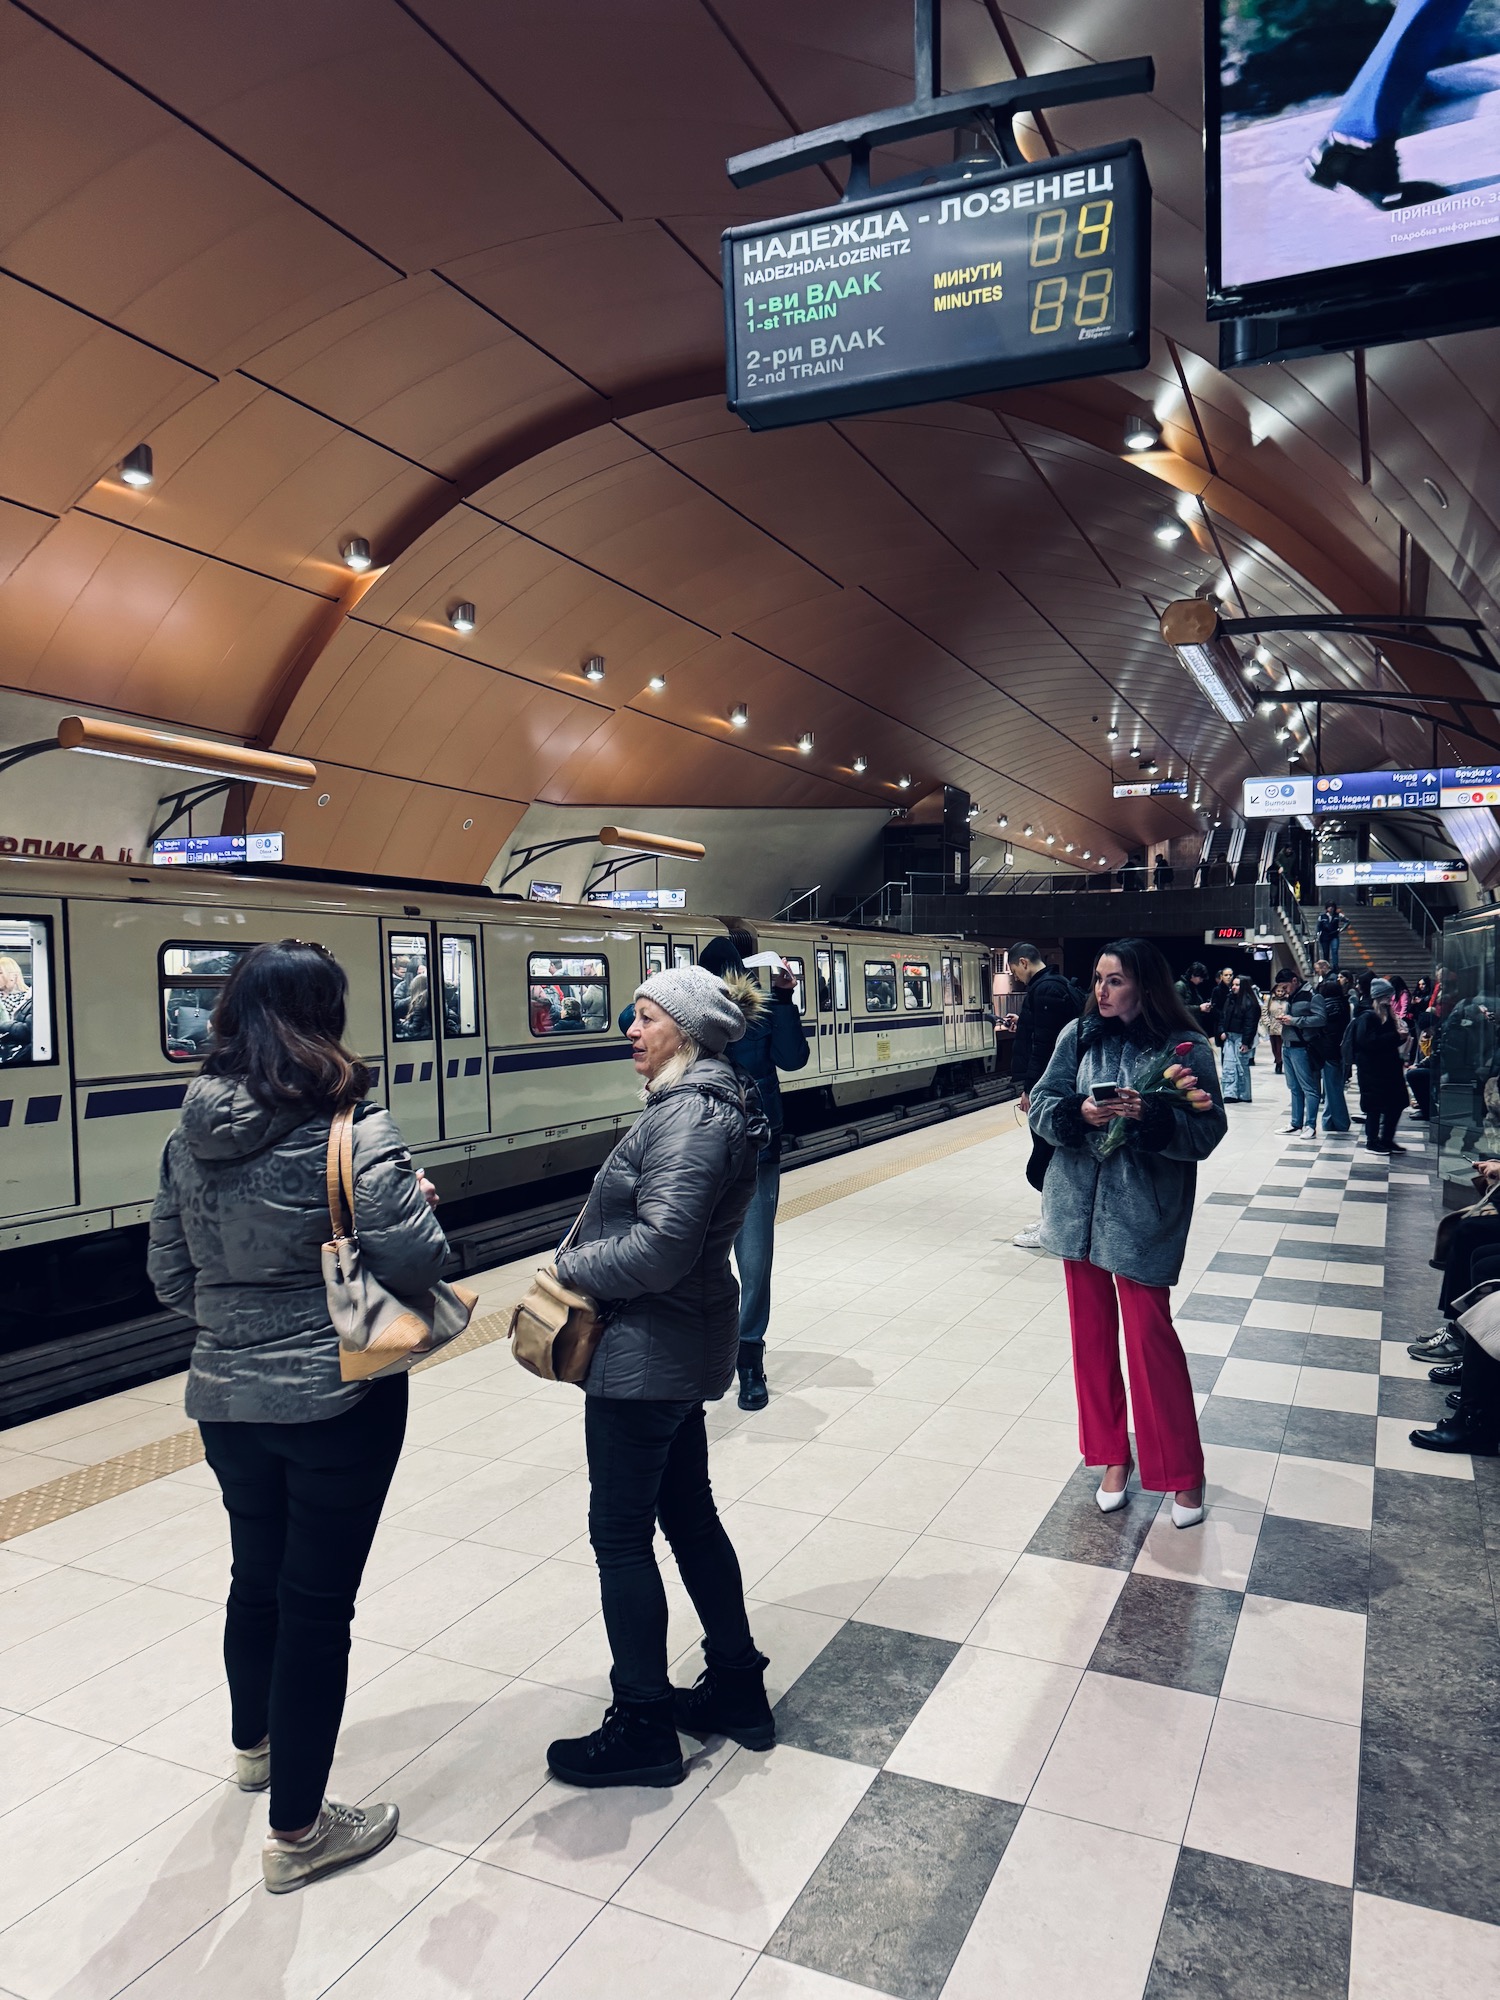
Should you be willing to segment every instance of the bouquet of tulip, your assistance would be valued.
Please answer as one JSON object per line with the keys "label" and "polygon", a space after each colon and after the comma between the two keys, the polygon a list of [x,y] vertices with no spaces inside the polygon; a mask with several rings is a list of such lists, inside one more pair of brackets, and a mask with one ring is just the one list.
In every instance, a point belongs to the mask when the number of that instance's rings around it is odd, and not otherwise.
{"label": "bouquet of tulip", "polygon": [[[1183,1097],[1194,1112],[1202,1112],[1212,1107],[1212,1095],[1200,1085],[1189,1060],[1194,1046],[1192,1042],[1184,1041],[1154,1057],[1143,1075],[1129,1086],[1143,1096]],[[1107,1158],[1126,1142],[1130,1120],[1117,1115],[1107,1128],[1099,1149],[1099,1157]]]}

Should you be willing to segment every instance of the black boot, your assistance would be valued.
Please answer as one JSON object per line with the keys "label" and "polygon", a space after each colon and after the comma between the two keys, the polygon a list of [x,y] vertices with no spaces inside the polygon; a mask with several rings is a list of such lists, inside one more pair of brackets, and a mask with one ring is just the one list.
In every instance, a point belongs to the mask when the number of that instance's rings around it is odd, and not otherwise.
{"label": "black boot", "polygon": [[1481,1428],[1472,1410],[1461,1402],[1460,1407],[1431,1430],[1414,1430],[1409,1434],[1412,1444],[1422,1449],[1439,1452],[1461,1453],[1477,1456],[1494,1456],[1500,1453],[1500,1433],[1493,1426]]}
{"label": "black boot", "polygon": [[700,1740],[712,1736],[724,1736],[753,1751],[769,1749],[775,1742],[775,1725],[763,1679],[768,1660],[757,1653],[754,1665],[737,1669],[708,1665],[693,1688],[674,1690],[675,1727]]}
{"label": "black boot", "polygon": [[757,1411],[765,1408],[769,1400],[769,1392],[764,1369],[764,1342],[741,1341],[737,1366],[739,1382],[738,1407],[748,1411]]}
{"label": "black boot", "polygon": [[1308,179],[1322,188],[1346,187],[1380,209],[1400,207],[1404,196],[1396,144],[1390,139],[1367,145],[1356,145],[1328,134],[1315,147],[1303,166]]}
{"label": "black boot", "polygon": [[582,1787],[597,1788],[627,1785],[665,1787],[680,1783],[686,1773],[673,1717],[674,1696],[669,1695],[647,1702],[612,1701],[598,1730],[582,1738],[557,1740],[548,1746],[547,1763],[552,1773],[562,1781]]}

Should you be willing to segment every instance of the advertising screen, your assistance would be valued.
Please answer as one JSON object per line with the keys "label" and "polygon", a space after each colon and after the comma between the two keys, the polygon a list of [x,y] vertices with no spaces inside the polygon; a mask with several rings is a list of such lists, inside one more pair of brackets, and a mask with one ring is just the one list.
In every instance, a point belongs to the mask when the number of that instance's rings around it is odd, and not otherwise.
{"label": "advertising screen", "polygon": [[1500,236],[1500,3],[1489,0],[1207,0],[1207,126],[1211,294],[1254,297],[1257,287],[1491,241]]}

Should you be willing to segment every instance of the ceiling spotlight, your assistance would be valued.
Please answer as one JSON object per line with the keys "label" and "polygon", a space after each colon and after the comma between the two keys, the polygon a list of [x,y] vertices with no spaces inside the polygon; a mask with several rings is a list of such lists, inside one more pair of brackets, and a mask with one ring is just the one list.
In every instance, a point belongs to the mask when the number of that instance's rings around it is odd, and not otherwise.
{"label": "ceiling spotlight", "polygon": [[1034,829],[1032,824],[1028,823],[1022,827],[1023,837],[1031,837],[1033,833]]}
{"label": "ceiling spotlight", "polygon": [[648,682],[648,688],[653,692],[659,693],[664,691],[667,685],[666,677],[659,673],[651,676]]}
{"label": "ceiling spotlight", "polygon": [[1008,827],[1008,815],[1003,813],[998,816],[997,823],[1000,829],[1004,829]]}
{"label": "ceiling spotlight", "polygon": [[1128,420],[1125,427],[1124,438],[1126,449],[1131,452],[1144,452],[1156,448],[1161,442],[1161,427],[1151,418],[1139,414]]}
{"label": "ceiling spotlight", "polygon": [[1284,727],[1279,729],[1275,733],[1276,741],[1283,743],[1287,741],[1289,736],[1289,731]]}
{"label": "ceiling spotlight", "polygon": [[1169,547],[1174,546],[1182,539],[1186,531],[1181,522],[1174,520],[1162,523],[1155,531],[1155,538],[1159,544]]}
{"label": "ceiling spotlight", "polygon": [[897,782],[898,788],[905,790],[910,788],[912,781],[910,774],[901,774],[898,778]]}
{"label": "ceiling spotlight", "polygon": [[1255,648],[1254,657],[1255,662],[1263,667],[1271,667],[1274,663],[1274,657],[1269,648],[1262,643]]}
{"label": "ceiling spotlight", "polygon": [[595,683],[602,682],[605,677],[605,659],[601,656],[595,655],[586,659],[582,667],[583,678]]}
{"label": "ceiling spotlight", "polygon": [[347,567],[357,573],[366,572],[371,566],[372,561],[369,543],[365,538],[356,536],[348,539],[341,545],[341,555]]}
{"label": "ceiling spotlight", "polygon": [[132,449],[120,463],[119,468],[120,477],[127,484],[137,489],[149,487],[154,481],[154,466],[152,448],[147,443],[141,443]]}
{"label": "ceiling spotlight", "polygon": [[1160,767],[1154,756],[1145,762],[1143,768],[1148,775],[1154,775],[1158,772]]}
{"label": "ceiling spotlight", "polygon": [[1230,724],[1246,721],[1254,714],[1254,705],[1241,683],[1242,663],[1230,638],[1220,630],[1217,606],[1200,597],[1169,604],[1159,620],[1162,635],[1218,714]]}
{"label": "ceiling spotlight", "polygon": [[1052,834],[1048,834],[1045,838],[1045,844],[1050,846],[1055,844],[1056,837]]}
{"label": "ceiling spotlight", "polygon": [[1110,741],[1114,741],[1118,739],[1120,733],[1117,727],[1111,726],[1106,732],[1106,738]]}
{"label": "ceiling spotlight", "polygon": [[797,748],[800,753],[806,755],[813,750],[815,738],[813,731],[805,731],[797,738]]}
{"label": "ceiling spotlight", "polygon": [[971,803],[967,810],[967,817],[970,822],[977,820],[981,814],[981,809],[976,803]]}
{"label": "ceiling spotlight", "polygon": [[730,713],[730,722],[735,728],[742,729],[748,726],[749,716],[748,706],[743,703],[734,705]]}
{"label": "ceiling spotlight", "polygon": [[1074,843],[1069,842],[1065,844],[1065,853],[1070,854],[1074,852]]}
{"label": "ceiling spotlight", "polygon": [[475,607],[472,602],[464,601],[453,606],[448,615],[448,622],[454,631],[461,634],[471,633],[475,629],[476,621]]}
{"label": "ceiling spotlight", "polygon": [[868,759],[862,754],[856,754],[852,761],[852,768],[855,774],[860,775],[864,774],[868,767]]}
{"label": "ceiling spotlight", "polygon": [[1091,858],[1091,853],[1089,849],[1085,848],[1082,852],[1082,858],[1086,860]]}

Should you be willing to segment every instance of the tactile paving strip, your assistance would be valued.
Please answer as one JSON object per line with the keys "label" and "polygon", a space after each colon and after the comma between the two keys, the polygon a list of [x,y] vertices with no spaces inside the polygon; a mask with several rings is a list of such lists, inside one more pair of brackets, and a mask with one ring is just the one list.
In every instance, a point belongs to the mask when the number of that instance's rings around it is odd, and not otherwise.
{"label": "tactile paving strip", "polygon": [[[195,1426],[0,1500],[0,1544],[201,1461],[204,1455],[200,1435]],[[854,1194],[1000,1136],[992,1127],[976,1133],[956,1132],[945,1141],[875,1163],[861,1171],[781,1203],[777,1221],[789,1221]],[[462,1337],[414,1368],[413,1373],[439,1365],[508,1337],[509,1307],[476,1319]]]}

